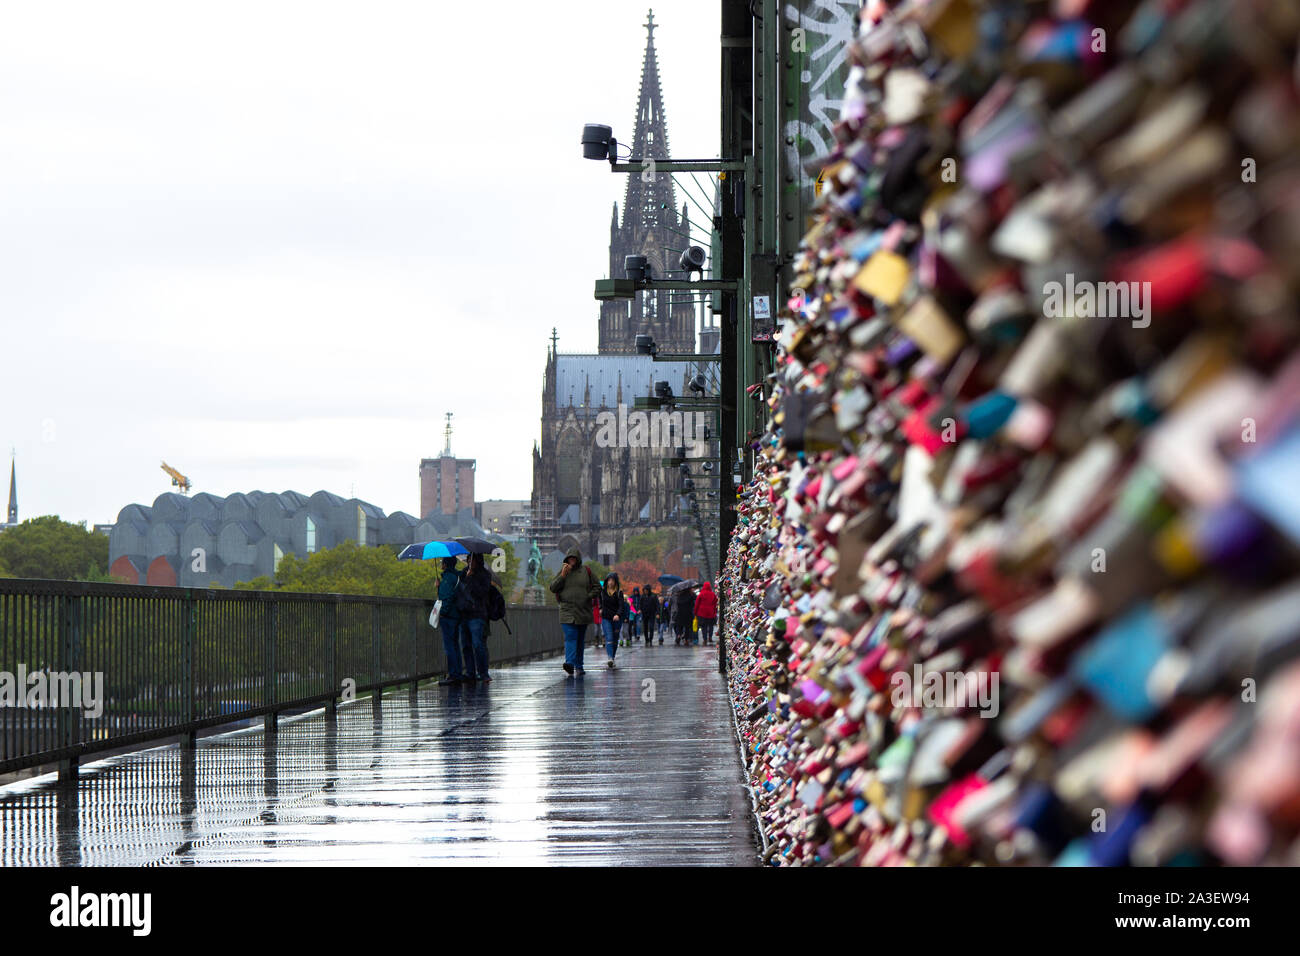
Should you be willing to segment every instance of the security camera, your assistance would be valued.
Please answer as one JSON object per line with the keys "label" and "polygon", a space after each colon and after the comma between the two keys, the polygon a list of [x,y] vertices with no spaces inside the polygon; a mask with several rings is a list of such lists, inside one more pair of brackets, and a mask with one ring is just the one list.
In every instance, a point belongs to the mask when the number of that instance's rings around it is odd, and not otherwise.
{"label": "security camera", "polygon": [[657,347],[652,336],[648,334],[637,334],[635,338],[635,347],[638,354],[647,355],[655,355],[657,351]]}
{"label": "security camera", "polygon": [[691,391],[702,395],[706,390],[706,382],[703,375],[697,375],[688,386]]}
{"label": "security camera", "polygon": [[714,464],[712,461],[705,461],[702,466],[703,470],[706,472],[710,472],[713,470]]}
{"label": "security camera", "polygon": [[656,396],[663,399],[669,399],[673,397],[673,391],[667,381],[660,381],[655,383],[654,390]]}

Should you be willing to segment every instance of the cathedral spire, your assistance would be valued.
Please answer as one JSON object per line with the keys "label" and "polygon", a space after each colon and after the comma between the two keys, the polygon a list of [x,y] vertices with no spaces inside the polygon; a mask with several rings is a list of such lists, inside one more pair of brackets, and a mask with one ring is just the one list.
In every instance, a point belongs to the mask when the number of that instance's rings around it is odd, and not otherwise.
{"label": "cathedral spire", "polygon": [[[646,24],[647,38],[630,156],[637,160],[666,159],[670,156],[665,114],[653,36],[655,26],[651,9]],[[675,218],[675,199],[673,181],[667,173],[651,173],[647,164],[641,173],[628,175],[624,214],[624,228],[634,222],[652,229],[664,218]]]}
{"label": "cathedral spire", "polygon": [[16,456],[15,459],[11,459],[11,481],[10,485],[7,523],[15,526],[18,522],[17,500],[16,493]]}

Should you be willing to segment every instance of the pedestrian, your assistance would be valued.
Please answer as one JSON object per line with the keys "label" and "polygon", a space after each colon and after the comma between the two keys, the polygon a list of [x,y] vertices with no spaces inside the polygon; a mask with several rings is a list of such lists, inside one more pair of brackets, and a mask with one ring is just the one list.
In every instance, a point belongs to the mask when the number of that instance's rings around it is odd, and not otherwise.
{"label": "pedestrian", "polygon": [[482,554],[470,554],[466,570],[458,591],[458,607],[462,620],[462,654],[466,655],[465,670],[470,676],[467,680],[476,679],[484,684],[492,681],[488,671],[489,661],[486,640],[487,635],[489,591],[493,585],[490,571],[486,568]]}
{"label": "pedestrian", "polygon": [[615,658],[622,626],[626,622],[627,610],[627,602],[621,588],[621,583],[617,573],[610,573],[606,578],[600,597],[600,612],[607,656],[607,667],[612,669],[615,665]]}
{"label": "pedestrian", "polygon": [[673,625],[677,637],[676,644],[687,644],[694,643],[694,634],[692,626],[695,598],[694,590],[688,586],[684,586],[674,595],[673,610]]}
{"label": "pedestrian", "polygon": [[670,630],[671,620],[669,598],[666,593],[660,609],[660,643],[662,644],[666,632]]}
{"label": "pedestrian", "polygon": [[717,599],[710,583],[706,581],[702,584],[700,592],[695,601],[694,614],[699,623],[699,632],[704,645],[708,645],[712,643],[713,632],[717,617]]}
{"label": "pedestrian", "polygon": [[579,548],[575,545],[568,550],[560,571],[551,581],[548,588],[557,598],[561,627],[564,634],[565,660],[562,666],[566,675],[584,675],[583,661],[586,630],[593,620],[593,604],[599,597],[600,587],[590,569],[583,565]]}
{"label": "pedestrian", "polygon": [[640,590],[639,586],[634,586],[628,600],[629,609],[628,616],[628,626],[625,630],[625,646],[632,646],[638,637],[641,623],[640,604]]}
{"label": "pedestrian", "polygon": [[456,604],[456,595],[465,571],[457,568],[457,558],[445,557],[442,562],[436,599],[440,602],[439,621],[447,667],[447,676],[437,683],[441,685],[456,685],[466,681],[460,645],[461,620]]}
{"label": "pedestrian", "polygon": [[[656,634],[659,608],[658,600],[651,585],[647,585],[641,595],[640,600],[640,610],[644,631],[644,642],[647,647],[652,644]],[[662,644],[662,635],[660,635],[658,643]]]}

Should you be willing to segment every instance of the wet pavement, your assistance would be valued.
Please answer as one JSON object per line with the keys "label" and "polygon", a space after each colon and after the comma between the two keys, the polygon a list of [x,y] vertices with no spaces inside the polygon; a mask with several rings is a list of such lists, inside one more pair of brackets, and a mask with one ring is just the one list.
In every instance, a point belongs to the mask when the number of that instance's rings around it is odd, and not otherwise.
{"label": "wet pavement", "polygon": [[662,646],[619,649],[617,670],[606,670],[603,651],[587,648],[588,673],[583,679],[566,679],[556,658],[498,669],[487,687],[439,688],[389,693],[378,716],[370,700],[341,707],[333,721],[320,713],[286,722],[269,739],[260,730],[203,739],[190,760],[174,745],[85,765],[75,790],[61,788],[48,776],[0,788],[0,865],[374,864],[510,864],[757,865],[756,836],[715,648]]}

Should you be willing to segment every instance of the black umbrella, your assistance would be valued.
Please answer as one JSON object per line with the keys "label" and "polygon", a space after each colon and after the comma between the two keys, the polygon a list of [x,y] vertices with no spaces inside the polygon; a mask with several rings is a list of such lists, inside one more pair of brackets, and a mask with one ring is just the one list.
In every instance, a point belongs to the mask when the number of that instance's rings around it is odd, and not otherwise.
{"label": "black umbrella", "polygon": [[700,582],[696,579],[686,579],[672,586],[669,590],[668,594],[674,594],[684,589],[698,587]]}
{"label": "black umbrella", "polygon": [[660,585],[666,587],[670,587],[684,580],[679,576],[671,574],[663,574],[658,577]]}
{"label": "black umbrella", "polygon": [[490,554],[494,552],[498,546],[481,538],[475,537],[456,537],[453,540],[464,547],[470,554]]}

